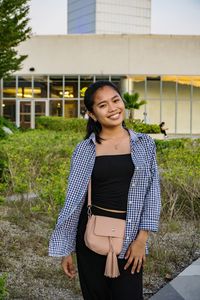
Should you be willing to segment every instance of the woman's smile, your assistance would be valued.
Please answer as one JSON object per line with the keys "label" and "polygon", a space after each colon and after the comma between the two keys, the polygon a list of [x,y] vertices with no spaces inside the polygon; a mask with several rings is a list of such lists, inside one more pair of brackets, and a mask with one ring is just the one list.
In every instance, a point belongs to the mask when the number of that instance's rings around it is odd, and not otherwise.
{"label": "woman's smile", "polygon": [[108,117],[110,119],[115,120],[119,119],[121,113],[119,112],[117,113],[116,113]]}

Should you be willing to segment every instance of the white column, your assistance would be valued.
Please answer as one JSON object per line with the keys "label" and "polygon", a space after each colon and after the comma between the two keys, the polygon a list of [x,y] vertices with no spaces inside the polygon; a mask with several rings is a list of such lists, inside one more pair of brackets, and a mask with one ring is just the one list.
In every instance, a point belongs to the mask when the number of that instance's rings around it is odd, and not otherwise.
{"label": "white column", "polygon": [[133,85],[134,87],[133,80],[130,78],[127,79],[128,83],[128,92],[129,94],[133,94],[134,92],[134,90]]}
{"label": "white column", "polygon": [[128,79],[124,77],[125,78],[121,78],[120,81],[120,85],[121,91],[122,97],[124,93],[128,92],[129,89],[128,84]]}
{"label": "white column", "polygon": [[[77,101],[78,101],[78,116],[77,116],[79,119],[80,115],[80,82],[81,78],[79,74],[78,76],[78,100],[74,100]],[[93,79],[94,81],[94,78]]]}
{"label": "white column", "polygon": [[33,99],[31,101],[31,129],[35,129],[35,103]]}
{"label": "white column", "polygon": [[193,109],[193,82],[191,82],[191,86],[190,97],[190,135],[192,135],[192,130],[193,132],[192,128],[192,124],[193,114],[192,115]]}
{"label": "white column", "polygon": [[20,127],[20,103],[19,99],[16,98],[16,126],[19,127]]}

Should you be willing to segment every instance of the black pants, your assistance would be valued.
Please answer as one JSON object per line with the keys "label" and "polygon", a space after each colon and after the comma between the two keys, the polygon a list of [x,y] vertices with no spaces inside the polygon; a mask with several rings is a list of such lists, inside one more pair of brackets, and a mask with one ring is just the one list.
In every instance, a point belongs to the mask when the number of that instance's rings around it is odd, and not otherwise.
{"label": "black pants", "polygon": [[84,234],[87,222],[87,208],[84,206],[81,213],[79,221],[77,236],[76,247],[77,261],[79,276],[80,283],[83,296],[84,300],[142,300],[143,298],[142,293],[143,295],[142,278],[142,269],[139,273],[131,274],[131,267],[124,271],[124,267],[126,263],[126,259],[118,259],[119,268],[120,276],[116,278],[109,278],[104,275],[105,266],[106,260],[106,256],[101,255],[97,254],[85,246],[84,239]]}

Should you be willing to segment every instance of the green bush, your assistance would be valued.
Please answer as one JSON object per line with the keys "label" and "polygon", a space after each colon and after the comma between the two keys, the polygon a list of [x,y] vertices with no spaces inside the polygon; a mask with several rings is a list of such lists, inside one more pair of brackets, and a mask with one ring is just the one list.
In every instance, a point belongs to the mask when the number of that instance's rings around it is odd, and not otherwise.
{"label": "green bush", "polygon": [[170,140],[155,140],[156,146],[157,147],[157,151],[158,151],[162,153],[169,150],[170,149],[177,149],[184,148],[188,139],[174,139]]}
{"label": "green bush", "polygon": [[[86,132],[86,128],[87,120],[85,119],[73,118],[53,117],[45,117],[44,116],[36,118],[36,128],[39,129],[45,129],[59,131],[67,131],[82,132],[84,135]],[[154,124],[146,124],[139,121],[134,121],[126,120],[125,122],[127,127],[134,130],[134,131],[144,133],[160,133],[160,129],[158,125]]]}
{"label": "green bush", "polygon": [[17,127],[9,120],[3,117],[0,117],[0,139],[7,137],[8,134],[6,133],[5,132],[2,128],[3,126],[4,128],[4,126],[9,128],[10,130],[14,132],[17,131]]}
{"label": "green bush", "polygon": [[200,201],[199,203],[200,195],[200,140],[183,139],[181,140],[161,141],[157,142],[157,156],[160,170],[163,202],[163,213],[170,218],[172,218],[177,214],[183,214],[189,217],[196,218],[200,218]]}
{"label": "green bush", "polygon": [[7,274],[5,273],[4,273],[0,275],[0,300],[2,300],[7,299],[7,298],[9,294],[6,287],[7,278]]}
{"label": "green bush", "polygon": [[[57,132],[52,130],[31,130],[33,131],[20,132],[10,136],[5,140],[0,141],[0,194],[4,196],[17,193],[21,194],[33,192],[41,199],[46,211],[54,209],[62,204],[65,198],[67,179],[69,172],[70,159],[75,146],[84,136],[83,132],[75,132],[71,130]],[[176,140],[168,140],[156,141],[157,149],[157,156],[160,173],[162,190],[163,212],[168,218],[173,218],[174,215],[181,214],[187,217],[196,218],[200,217],[200,140],[180,139]]]}
{"label": "green bush", "polygon": [[69,173],[69,164],[72,153],[75,146],[82,137],[79,133],[71,133],[35,130],[22,133],[18,133],[9,137],[5,142],[0,142],[1,168],[0,192],[4,195],[16,194],[33,193],[37,194],[39,198],[45,200],[46,205],[52,206],[56,204],[60,205],[63,201],[65,196],[66,183],[66,179]]}
{"label": "green bush", "polygon": [[138,121],[134,121],[126,120],[125,122],[127,127],[134,130],[134,131],[142,133],[160,133],[160,129],[159,125],[153,124],[146,124]]}
{"label": "green bush", "polygon": [[86,129],[87,120],[85,119],[73,118],[53,117],[45,117],[44,116],[36,118],[36,128],[39,129],[45,129],[59,131],[68,131],[81,132],[85,133]]}

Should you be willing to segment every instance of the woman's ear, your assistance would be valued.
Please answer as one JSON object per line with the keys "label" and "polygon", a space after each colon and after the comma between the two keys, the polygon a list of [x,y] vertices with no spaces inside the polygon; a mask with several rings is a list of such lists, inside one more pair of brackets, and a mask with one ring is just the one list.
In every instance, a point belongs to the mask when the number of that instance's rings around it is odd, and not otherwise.
{"label": "woman's ear", "polygon": [[95,116],[92,112],[87,111],[87,113],[89,116],[90,117],[96,122],[97,120]]}

